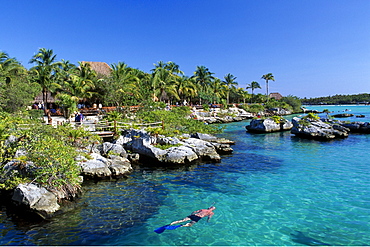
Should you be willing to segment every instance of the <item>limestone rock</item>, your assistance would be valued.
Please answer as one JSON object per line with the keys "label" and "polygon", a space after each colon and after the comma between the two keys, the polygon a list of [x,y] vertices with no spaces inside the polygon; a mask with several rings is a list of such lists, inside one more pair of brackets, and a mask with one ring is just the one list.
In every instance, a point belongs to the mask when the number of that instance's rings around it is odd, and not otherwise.
{"label": "limestone rock", "polygon": [[83,176],[92,177],[109,177],[113,174],[109,168],[110,162],[105,158],[99,154],[95,153],[92,153],[91,156],[93,159],[85,161],[81,161],[78,163],[82,169],[82,174]]}
{"label": "limestone rock", "polygon": [[121,157],[119,156],[115,156],[111,161],[111,165],[110,163],[109,168],[111,171],[113,176],[120,176],[125,175],[129,173],[133,170],[130,161],[126,158]]}
{"label": "limestone rock", "polygon": [[14,191],[12,199],[15,202],[19,205],[25,206],[32,210],[36,210],[39,214],[45,218],[53,214],[61,208],[57,202],[57,197],[51,192],[47,190],[43,187],[40,187],[34,184],[19,184]]}
{"label": "limestone rock", "polygon": [[304,123],[300,122],[300,118],[296,117],[292,119],[293,127],[291,133],[299,137],[314,139],[318,139],[327,140],[337,138],[344,138],[348,136],[349,129],[341,127],[337,124],[333,124],[325,123],[319,120],[304,120]]}
{"label": "limestone rock", "polygon": [[248,126],[247,124],[246,129],[251,132],[263,133],[276,132],[281,131],[285,131],[289,130],[293,128],[293,124],[289,121],[284,119],[282,119],[280,123],[276,123],[273,118],[268,118],[264,119],[252,119],[252,120]]}
{"label": "limestone rock", "polygon": [[190,139],[184,139],[184,141],[187,145],[189,147],[200,157],[204,160],[216,162],[220,162],[221,160],[220,156],[216,151],[215,147],[210,143],[202,140],[193,138],[188,138]]}
{"label": "limestone rock", "polygon": [[370,123],[368,122],[353,122],[349,123],[340,123],[340,125],[346,128],[350,129],[351,132],[358,133],[365,133],[369,134],[370,132]]}
{"label": "limestone rock", "polygon": [[100,145],[97,147],[100,152],[101,155],[106,156],[110,153],[113,153],[118,155],[122,157],[126,157],[127,155],[126,151],[123,147],[122,145],[112,143],[108,142],[104,142],[104,143]]}

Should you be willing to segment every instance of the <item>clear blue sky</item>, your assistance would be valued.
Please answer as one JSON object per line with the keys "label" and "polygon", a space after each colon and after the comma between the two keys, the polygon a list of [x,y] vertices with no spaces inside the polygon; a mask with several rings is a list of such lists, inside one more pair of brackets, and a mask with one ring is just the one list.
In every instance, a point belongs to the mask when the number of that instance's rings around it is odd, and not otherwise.
{"label": "clear blue sky", "polygon": [[122,61],[133,67],[149,72],[158,61],[173,61],[190,77],[198,66],[203,65],[221,79],[228,73],[235,75],[241,88],[253,81],[259,82],[262,88],[254,93],[266,93],[265,83],[261,78],[262,74],[273,73],[276,82],[269,82],[269,92],[280,92],[283,96],[314,97],[342,94],[370,93],[370,0],[185,0],[72,0],[55,1],[37,0],[0,0],[1,17],[0,28],[0,50],[19,60],[25,67],[30,68],[29,60],[41,48],[52,49],[57,56],[57,60],[65,59],[77,64],[78,61],[101,61],[110,64]]}

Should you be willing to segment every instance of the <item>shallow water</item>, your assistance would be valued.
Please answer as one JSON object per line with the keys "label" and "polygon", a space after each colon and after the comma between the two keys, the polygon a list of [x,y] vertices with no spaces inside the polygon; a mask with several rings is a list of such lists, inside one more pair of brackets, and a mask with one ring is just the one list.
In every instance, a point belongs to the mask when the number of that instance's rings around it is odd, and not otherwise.
{"label": "shallow water", "polygon": [[[84,184],[85,192],[79,202],[79,206],[71,212],[55,217],[48,222],[30,224],[12,219],[3,208],[0,217],[0,245],[234,245],[370,245],[370,166],[369,157],[370,135],[352,134],[347,139],[325,142],[297,139],[289,133],[251,134],[245,131],[245,126],[248,122],[230,123],[222,136],[236,141],[233,155],[224,156],[221,163],[200,164],[187,167],[162,168],[140,167],[127,179]],[[215,215],[209,223],[204,219],[190,228],[179,228],[175,230],[168,230],[161,234],[155,234],[154,229],[184,217],[195,210],[208,207],[215,202]],[[327,109],[336,112],[348,109],[353,113],[366,115],[366,119],[354,119],[350,121],[370,121],[370,106],[317,106],[312,109]]]}

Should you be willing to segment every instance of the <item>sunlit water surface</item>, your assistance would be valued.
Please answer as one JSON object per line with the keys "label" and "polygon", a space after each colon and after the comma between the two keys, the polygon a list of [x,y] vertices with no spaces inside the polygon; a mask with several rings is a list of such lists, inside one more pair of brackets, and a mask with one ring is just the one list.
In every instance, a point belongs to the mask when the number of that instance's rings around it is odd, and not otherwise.
{"label": "sunlit water surface", "polygon": [[[221,163],[201,164],[188,167],[162,168],[140,167],[127,179],[84,184],[85,192],[80,199],[75,210],[56,217],[47,222],[31,224],[16,220],[8,214],[3,206],[0,218],[0,245],[234,245],[370,245],[370,163],[369,159],[370,135],[362,134],[351,134],[348,138],[326,142],[298,139],[289,133],[251,134],[245,131],[246,121],[228,124],[223,136],[236,142],[233,155],[224,156]],[[209,223],[203,219],[192,227],[166,231],[161,234],[155,234],[154,229],[184,217],[195,210],[208,207],[215,202],[215,215]],[[370,106],[316,106],[307,108],[340,112],[346,109],[355,114],[365,114],[366,118],[360,119],[352,118],[351,121],[370,121]]]}

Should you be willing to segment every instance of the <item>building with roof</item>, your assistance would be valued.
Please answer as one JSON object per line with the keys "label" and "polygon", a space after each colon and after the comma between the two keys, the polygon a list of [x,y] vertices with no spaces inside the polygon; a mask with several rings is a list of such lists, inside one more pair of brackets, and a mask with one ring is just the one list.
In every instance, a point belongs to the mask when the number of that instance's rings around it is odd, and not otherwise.
{"label": "building with roof", "polygon": [[111,74],[112,70],[110,66],[107,63],[103,62],[95,62],[83,61],[80,63],[85,64],[90,64],[91,69],[95,71],[98,75],[99,76],[109,76]]}
{"label": "building with roof", "polygon": [[269,94],[269,98],[276,98],[274,99],[279,100],[284,97],[279,93],[277,92],[273,93],[271,93]]}

